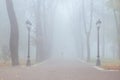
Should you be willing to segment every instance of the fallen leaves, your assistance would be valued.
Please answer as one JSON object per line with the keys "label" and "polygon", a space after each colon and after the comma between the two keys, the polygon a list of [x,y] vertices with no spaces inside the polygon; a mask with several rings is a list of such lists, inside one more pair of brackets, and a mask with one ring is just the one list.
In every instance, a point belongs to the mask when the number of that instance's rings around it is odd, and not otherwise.
{"label": "fallen leaves", "polygon": [[103,65],[102,68],[109,70],[120,70],[120,65]]}

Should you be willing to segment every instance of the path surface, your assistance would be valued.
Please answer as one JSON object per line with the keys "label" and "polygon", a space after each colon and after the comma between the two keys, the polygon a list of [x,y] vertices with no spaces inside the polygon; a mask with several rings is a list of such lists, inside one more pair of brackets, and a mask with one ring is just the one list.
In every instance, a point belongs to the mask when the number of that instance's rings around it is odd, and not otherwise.
{"label": "path surface", "polygon": [[101,71],[94,68],[93,67],[93,66],[80,62],[82,61],[76,60],[64,60],[53,59],[46,61],[40,64],[34,65],[31,67],[17,67],[11,68],[13,67],[9,68],[0,68],[0,80],[120,80],[120,73],[119,71],[113,72],[115,71]]}

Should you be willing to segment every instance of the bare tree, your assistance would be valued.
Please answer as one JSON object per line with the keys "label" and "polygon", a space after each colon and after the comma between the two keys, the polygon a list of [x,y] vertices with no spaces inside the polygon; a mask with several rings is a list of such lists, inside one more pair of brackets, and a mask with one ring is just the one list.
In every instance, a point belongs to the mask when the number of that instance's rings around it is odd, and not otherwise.
{"label": "bare tree", "polygon": [[6,0],[6,5],[9,18],[10,24],[10,50],[12,62],[13,67],[14,66],[19,64],[19,58],[18,53],[19,39],[19,35],[18,26],[17,19],[15,13],[13,4],[12,0]]}
{"label": "bare tree", "polygon": [[[117,37],[118,47],[118,57],[120,60],[120,36],[119,38],[120,32],[120,22],[119,24],[120,16],[120,7],[119,3],[120,5],[120,0],[109,0],[108,4],[109,3],[110,4],[109,7],[111,7],[113,10],[113,12],[115,20],[117,33]],[[118,18],[119,18],[119,19],[118,20]]]}
{"label": "bare tree", "polygon": [[[55,12],[50,10],[53,8],[55,8],[56,5],[52,5],[53,3],[56,4],[55,2],[43,0],[37,0],[36,5],[34,6],[35,10],[34,8],[35,12],[36,26],[36,38],[37,42],[36,47],[36,61],[39,62],[40,62],[46,59],[50,56],[51,43],[50,42],[51,38],[48,36],[52,36],[49,34],[52,34],[49,29],[50,24],[49,26],[47,22],[49,19],[48,20],[49,16],[51,19],[50,14],[51,13]],[[52,12],[49,12],[50,11]]]}
{"label": "bare tree", "polygon": [[120,60],[120,36],[119,38],[120,32],[120,27],[119,23],[117,19],[117,15],[115,9],[113,11],[116,24],[117,35],[118,47],[118,57]]}
{"label": "bare tree", "polygon": [[43,49],[43,34],[42,23],[41,18],[42,20],[41,13],[41,4],[40,6],[41,2],[40,0],[37,0],[35,7],[34,5],[35,9],[35,14],[36,28],[36,62],[41,62],[43,59],[44,54]]}
{"label": "bare tree", "polygon": [[92,23],[93,19],[92,21],[93,15],[93,0],[91,0],[91,5],[90,9],[91,7],[90,14],[90,25],[88,31],[87,28],[86,22],[85,11],[85,4],[84,0],[82,0],[82,5],[83,15],[83,19],[85,32],[86,37],[87,51],[87,60],[89,63],[91,55],[90,54],[90,38],[92,27]]}
{"label": "bare tree", "polygon": [[102,49],[102,57],[104,60],[105,54],[105,27],[101,28],[103,29],[103,33],[102,40],[103,38],[102,42],[103,40]]}

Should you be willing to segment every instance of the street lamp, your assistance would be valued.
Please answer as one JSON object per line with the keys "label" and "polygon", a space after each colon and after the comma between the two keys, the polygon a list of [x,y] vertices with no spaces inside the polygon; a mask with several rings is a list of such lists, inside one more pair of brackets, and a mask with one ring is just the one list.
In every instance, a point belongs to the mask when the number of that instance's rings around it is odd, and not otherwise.
{"label": "street lamp", "polygon": [[99,37],[100,27],[101,23],[102,23],[100,19],[96,22],[97,28],[97,34],[98,32],[97,37],[97,41],[98,39],[97,44],[97,49],[98,47],[97,52],[97,57],[96,66],[101,66],[100,53],[99,47],[100,49],[99,41]]}
{"label": "street lamp", "polygon": [[26,23],[28,31],[28,52],[27,61],[26,65],[29,66],[31,65],[30,56],[30,35],[31,27],[29,27],[33,24],[28,20],[27,19]]}

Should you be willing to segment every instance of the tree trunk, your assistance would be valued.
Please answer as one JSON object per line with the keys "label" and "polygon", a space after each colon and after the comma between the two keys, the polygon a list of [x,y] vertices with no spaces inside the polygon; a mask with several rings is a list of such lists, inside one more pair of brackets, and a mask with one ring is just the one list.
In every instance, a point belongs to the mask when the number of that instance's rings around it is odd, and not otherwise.
{"label": "tree trunk", "polygon": [[119,34],[120,36],[120,30],[117,30],[117,35],[119,36],[117,36],[118,48],[118,58],[120,61],[120,39]]}
{"label": "tree trunk", "polygon": [[40,62],[43,61],[44,57],[43,44],[43,39],[42,35],[43,37],[41,27],[39,21],[39,19],[37,19],[38,21],[37,20],[36,33],[36,40],[37,40],[36,44],[37,42],[36,47],[36,62]]}
{"label": "tree trunk", "polygon": [[14,66],[19,64],[19,59],[18,52],[19,40],[19,36],[18,25],[17,20],[14,9],[12,0],[6,0],[6,5],[9,19],[10,23],[10,47],[11,57],[12,65]]}
{"label": "tree trunk", "polygon": [[36,44],[37,42],[36,47],[36,62],[40,62],[44,60],[44,55],[45,57],[44,50],[44,38],[43,35],[44,37],[43,32],[43,28],[41,27],[43,27],[42,23],[43,25],[43,20],[42,15],[40,11],[41,11],[40,6],[41,8],[41,3],[43,3],[39,0],[37,0],[37,6],[35,7],[35,11],[36,25],[36,40],[37,40]]}
{"label": "tree trunk", "polygon": [[118,59],[120,59],[120,35],[119,37],[120,33],[120,27],[117,17],[117,15],[114,9],[113,11],[116,24],[117,34],[118,47]]}
{"label": "tree trunk", "polygon": [[47,17],[46,4],[46,0],[43,0],[43,28],[44,26],[43,35],[44,36],[43,38],[44,40],[43,41],[43,45],[44,49],[43,47],[44,51],[44,59],[46,59],[50,56],[47,56],[50,54],[48,54],[49,52],[49,48],[48,39],[49,41],[47,33],[48,32],[47,29]]}
{"label": "tree trunk", "polygon": [[105,56],[105,29],[104,31],[105,27],[104,26],[103,31],[103,35],[102,40],[103,38],[102,50],[102,57],[104,60]]}
{"label": "tree trunk", "polygon": [[87,61],[90,62],[90,56],[91,58],[90,49],[90,37],[92,28],[93,18],[93,0],[91,0],[91,4],[90,8],[91,6],[90,13],[90,24],[88,32],[87,29],[86,21],[85,12],[85,6],[84,8],[85,4],[84,0],[82,0],[82,4],[83,14],[83,20],[85,32],[87,40],[86,39],[87,43],[86,41],[87,47]]}
{"label": "tree trunk", "polygon": [[90,35],[87,35],[87,62],[90,62],[91,58],[90,60]]}
{"label": "tree trunk", "polygon": [[80,43],[81,45],[81,59],[84,59],[84,44],[82,39]]}

